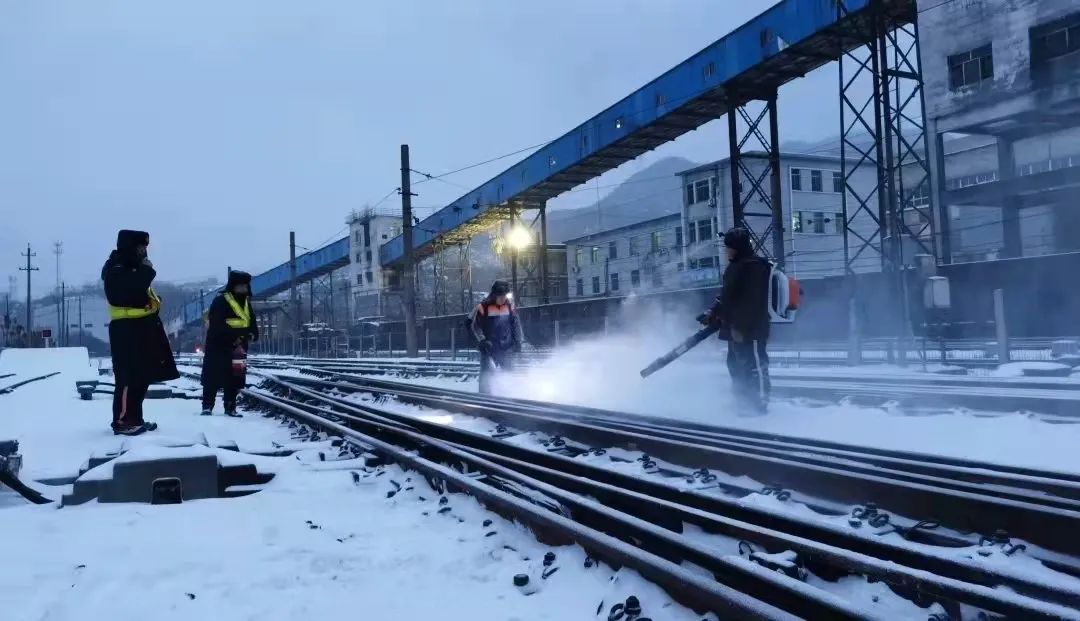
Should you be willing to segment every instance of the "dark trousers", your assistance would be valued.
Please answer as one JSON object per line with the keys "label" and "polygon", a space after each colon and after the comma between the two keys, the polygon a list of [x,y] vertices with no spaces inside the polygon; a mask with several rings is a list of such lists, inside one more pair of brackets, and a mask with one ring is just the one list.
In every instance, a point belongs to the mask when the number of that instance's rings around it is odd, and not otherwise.
{"label": "dark trousers", "polygon": [[[227,382],[226,385],[220,388],[223,392],[223,398],[224,408],[226,412],[235,412],[237,397],[240,387],[239,382]],[[204,410],[213,410],[216,399],[216,395],[219,389],[217,386],[209,385],[203,385],[202,406]]]}
{"label": "dark trousers", "polygon": [[113,417],[112,424],[114,428],[121,426],[137,426],[144,424],[143,411],[143,404],[148,388],[148,384],[130,383],[116,379],[113,397]]}
{"label": "dark trousers", "polygon": [[507,350],[494,350],[489,354],[481,352],[480,359],[479,392],[482,394],[491,394],[491,385],[492,377],[497,373],[501,371],[513,371],[513,359],[512,352]]}
{"label": "dark trousers", "polygon": [[739,343],[732,340],[728,342],[727,364],[735,395],[740,406],[748,408],[754,413],[764,413],[769,400],[771,385],[768,366],[769,361],[766,349],[767,343],[763,340],[745,340]]}

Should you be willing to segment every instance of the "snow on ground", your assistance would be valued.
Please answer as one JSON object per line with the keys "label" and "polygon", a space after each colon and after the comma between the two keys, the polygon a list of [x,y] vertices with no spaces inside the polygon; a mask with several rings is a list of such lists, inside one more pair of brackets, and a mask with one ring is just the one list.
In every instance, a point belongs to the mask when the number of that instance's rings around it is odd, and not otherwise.
{"label": "snow on ground", "polygon": [[[694,490],[707,495],[728,496],[727,487],[745,489],[745,494],[735,493],[739,505],[815,523],[830,530],[874,540],[887,539],[894,544],[915,549],[924,554],[966,563],[985,570],[1045,584],[1055,584],[1065,591],[1080,591],[1080,580],[1047,567],[1035,558],[1024,555],[1009,555],[997,550],[985,556],[986,550],[972,546],[956,548],[910,542],[895,531],[894,526],[911,527],[923,517],[893,514],[886,526],[852,528],[848,512],[851,507],[818,499],[793,490],[789,499],[781,501],[774,495],[761,492],[766,483],[744,475],[734,476],[713,470],[721,486],[701,489],[698,481],[660,475],[665,483],[677,488]],[[810,583],[834,595],[851,601],[886,619],[927,618],[928,612],[912,608],[911,603],[897,596],[881,597],[876,587],[870,587],[861,579],[854,579],[859,588],[847,581],[832,583],[814,579]],[[435,423],[486,435],[491,433],[497,424],[488,419],[436,410],[393,400],[376,403],[371,394],[357,393],[346,398]],[[607,448],[605,455],[587,453],[575,456],[575,460],[632,476],[643,476],[642,451]],[[724,555],[738,556],[740,552],[739,540],[718,535],[702,533],[691,527],[687,532],[698,543]],[[542,432],[526,432],[504,438],[506,442],[540,452],[549,450],[543,443],[552,438]],[[703,464],[687,463],[674,464],[653,458],[659,470],[666,473],[681,472],[687,475]],[[942,529],[958,537],[964,534]]]}
{"label": "snow on ground", "polygon": [[[344,611],[369,619],[572,620],[597,618],[597,614],[635,594],[650,618],[691,621],[703,618],[678,605],[634,572],[591,564],[578,546],[551,548],[539,544],[527,530],[489,513],[467,495],[449,495],[445,507],[423,478],[393,466],[364,472],[361,460],[321,463],[302,452],[290,457],[235,456],[277,476],[261,492],[240,498],[189,501],[181,505],[107,504],[94,502],[65,508],[8,503],[0,506],[4,561],[0,568],[0,618],[66,620],[222,619],[285,620],[339,617]],[[161,448],[205,438],[236,441],[242,450],[262,450],[274,443],[293,444],[287,427],[251,414],[243,419],[198,416],[198,401],[147,400],[147,417],[161,424],[161,430],[129,439],[110,434],[110,399],[102,394],[89,402],[78,400],[73,383],[84,372],[85,351],[80,362],[42,354],[25,368],[62,370],[62,374],[0,396],[0,437],[19,439],[25,462],[22,479],[73,475],[91,454],[112,451],[123,443],[144,456],[198,450]],[[525,572],[539,591],[527,595],[512,585],[514,575]],[[555,552],[558,571],[544,580],[542,559],[547,551]],[[194,388],[193,381],[173,382],[177,388]],[[57,496],[59,488],[37,486]],[[397,482],[407,488],[393,495]],[[5,354],[4,363],[19,366]]]}
{"label": "snow on ground", "polygon": [[[495,384],[497,393],[522,398],[567,403],[867,446],[921,452],[1067,472],[1080,472],[1080,457],[1074,449],[1080,442],[1080,424],[1058,424],[1026,413],[1004,414],[954,410],[919,417],[888,407],[866,407],[847,404],[820,405],[790,400],[775,399],[766,417],[740,417],[732,399],[727,371],[722,361],[723,344],[711,338],[650,377],[642,380],[638,371],[694,332],[695,324],[673,324],[669,318],[647,315],[644,321],[630,325],[622,332],[605,338],[577,342],[554,352],[551,358],[514,375],[501,377]],[[455,378],[420,378],[408,380],[470,391],[477,389],[475,380],[462,382]],[[883,372],[843,368],[833,371],[844,374]],[[798,374],[801,370],[784,369],[783,373]],[[821,373],[823,369],[811,369],[805,373]]]}

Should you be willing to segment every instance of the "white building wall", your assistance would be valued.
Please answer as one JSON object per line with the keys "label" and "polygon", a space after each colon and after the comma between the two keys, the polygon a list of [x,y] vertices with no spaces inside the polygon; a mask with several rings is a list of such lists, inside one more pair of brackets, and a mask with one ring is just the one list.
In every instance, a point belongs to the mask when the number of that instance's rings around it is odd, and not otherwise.
{"label": "white building wall", "polygon": [[[800,157],[796,154],[783,154],[781,162],[781,188],[786,266],[788,273],[803,279],[839,275],[845,272],[841,193],[834,191],[833,173],[840,173],[839,158]],[[718,282],[720,273],[726,264],[719,235],[733,226],[734,214],[732,206],[729,166],[727,160],[683,173],[683,220],[688,231],[693,225],[696,234],[687,235],[684,253],[688,271],[710,271],[711,283]],[[873,169],[864,166],[852,176],[852,185],[861,196],[867,196],[875,181]],[[853,228],[868,239],[876,225],[870,216],[863,214],[854,215],[855,201],[849,197]],[[860,272],[880,270],[880,260],[876,252],[868,252],[853,261],[853,268]],[[759,235],[763,235],[770,225],[770,217],[747,216],[748,225]],[[767,168],[767,160],[747,157],[744,161],[752,173],[758,175]],[[751,213],[769,213],[769,207],[757,196],[745,209]],[[792,186],[793,169],[799,170],[799,190]],[[771,241],[766,241],[766,252],[772,253]],[[712,235],[707,239],[700,239],[703,231]],[[708,184],[708,191],[703,193],[704,184]],[[769,192],[766,178],[764,191]]]}
{"label": "white building wall", "polygon": [[378,215],[372,212],[355,214],[349,219],[350,231],[350,264],[348,272],[353,304],[352,308],[353,318],[376,316],[382,314],[382,293],[386,285],[386,277],[379,262],[379,250],[380,246],[398,235],[401,229],[401,218],[392,216]]}
{"label": "white building wall", "polygon": [[[108,324],[110,320],[106,301],[103,296],[82,296],[82,328],[86,334],[105,342],[109,342],[108,331]],[[33,330],[37,332],[43,329],[48,329],[52,331],[54,338],[61,334],[58,327],[57,304],[52,304],[45,306],[35,305],[33,309]],[[72,344],[78,344],[79,318],[79,302],[77,298],[68,298],[67,303],[67,319],[66,323]],[[22,317],[14,317],[21,323],[26,320]]]}
{"label": "white building wall", "polygon": [[602,232],[583,238],[567,241],[567,270],[569,299],[616,295],[683,287],[685,275],[682,269],[681,247],[677,242],[681,232],[680,215],[671,215],[638,224]]}

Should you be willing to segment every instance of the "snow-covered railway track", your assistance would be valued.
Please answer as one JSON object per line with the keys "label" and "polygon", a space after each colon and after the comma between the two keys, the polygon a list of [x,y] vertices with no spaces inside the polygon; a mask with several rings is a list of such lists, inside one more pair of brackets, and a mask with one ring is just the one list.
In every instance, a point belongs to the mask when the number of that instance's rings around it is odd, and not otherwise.
{"label": "snow-covered railway track", "polygon": [[[12,382],[6,385],[0,386],[0,395],[8,394],[21,387],[31,383],[47,379],[59,375],[59,372],[55,372],[27,378]],[[17,374],[7,374],[1,377],[8,378],[13,377]]]}
{"label": "snow-covered railway track", "polygon": [[[777,367],[772,370],[772,387],[775,395],[789,398],[807,398],[833,402],[849,400],[872,405],[888,403],[914,411],[937,411],[960,408],[992,412],[1024,411],[1053,416],[1080,417],[1080,383],[1053,378],[991,378],[918,374],[875,375]],[[274,369],[302,367],[332,372],[379,376],[392,375],[405,379],[421,377],[448,377],[471,378],[479,374],[478,364],[473,362],[310,359],[290,363],[255,359],[251,363],[260,368]]]}
{"label": "snow-covered railway track", "polygon": [[[574,458],[574,451],[530,448],[505,440],[506,429],[485,435],[397,413],[376,405],[346,401],[340,395],[358,390],[395,395],[403,401],[423,402],[433,397],[412,391],[415,386],[397,385],[400,394],[384,390],[389,387],[367,385],[363,378],[337,379],[333,382],[296,377],[272,379],[276,391],[308,402],[294,406],[345,425],[363,424],[368,431],[396,435],[408,430],[434,442],[444,443],[565,491],[597,499],[605,506],[682,534],[689,523],[728,542],[746,541],[775,553],[793,552],[789,568],[769,554],[758,554],[754,559],[766,567],[796,570],[799,565],[818,575],[861,575],[886,584],[924,605],[937,600],[959,613],[959,603],[1017,618],[1074,618],[1080,615],[1076,580],[1040,566],[1036,572],[1013,571],[980,560],[971,548],[971,559],[947,549],[908,541],[901,534],[917,540],[920,529],[897,529],[901,532],[886,536],[868,513],[865,528],[858,529],[846,524],[807,519],[786,511],[743,502],[708,490],[701,480],[692,485],[682,484],[682,479],[621,471],[596,465],[597,460]],[[769,586],[740,583],[746,576],[730,576],[679,549],[659,548],[658,554],[708,568],[727,585],[805,617],[806,609],[795,611],[787,589],[778,594]],[[652,541],[621,530],[622,526],[607,524],[609,534],[635,541]],[[456,393],[441,391],[443,401],[431,406],[447,409],[446,399],[453,401],[450,410],[468,400],[458,400]],[[472,403],[473,414],[490,418],[481,411],[492,404]],[[265,393],[252,393],[253,399],[274,399]],[[317,389],[333,390],[338,396],[320,393]],[[1064,568],[1070,560],[1060,556]]]}
{"label": "snow-covered railway track", "polygon": [[767,440],[739,430],[693,425],[583,407],[508,399],[307,369],[329,380],[296,379],[321,388],[392,396],[404,402],[483,418],[516,430],[542,432],[600,448],[621,448],[643,452],[655,460],[742,476],[774,486],[833,501],[863,505],[869,503],[921,519],[931,519],[956,529],[989,535],[1001,531],[1047,548],[1080,557],[1080,539],[1071,535],[1080,524],[1080,477],[1070,474],[1017,469],[990,464],[952,460],[916,453],[874,451],[838,444],[830,448],[824,443],[774,436]]}

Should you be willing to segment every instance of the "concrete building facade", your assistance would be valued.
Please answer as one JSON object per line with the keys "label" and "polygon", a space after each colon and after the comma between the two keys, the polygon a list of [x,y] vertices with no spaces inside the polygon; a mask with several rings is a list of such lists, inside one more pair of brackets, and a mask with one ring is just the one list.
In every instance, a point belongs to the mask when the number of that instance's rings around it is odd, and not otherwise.
{"label": "concrete building facade", "polygon": [[383,291],[392,284],[380,266],[378,249],[381,245],[400,234],[401,230],[401,217],[383,215],[371,208],[352,213],[347,220],[350,232],[350,255],[349,278],[352,294],[352,319],[384,316],[386,312]]}
{"label": "concrete building facade", "polygon": [[665,216],[572,239],[566,241],[568,299],[592,297],[625,295],[635,291],[643,292],[684,286],[687,276],[682,257],[682,236],[681,217],[678,213]]}
{"label": "concrete building facade", "polygon": [[[794,276],[805,279],[837,275],[845,273],[842,199],[844,187],[839,157],[792,153],[781,153],[781,198],[786,271]],[[720,271],[726,264],[719,236],[735,224],[732,203],[730,162],[725,159],[681,172],[683,201],[680,225],[685,232],[681,245],[682,260],[688,273],[698,275],[697,281],[704,285],[718,282]],[[868,167],[862,167],[851,176],[851,186],[865,195],[875,182],[874,171]],[[760,175],[768,166],[764,153],[746,153],[743,160],[753,175]],[[853,261],[853,270],[864,272],[880,269],[880,259],[868,254]],[[869,236],[877,225],[866,215],[853,216],[851,226],[862,235]],[[747,223],[757,235],[764,236],[771,219],[762,215],[746,215]],[[768,214],[770,207],[758,198],[746,206],[746,214]],[[772,244],[765,240],[765,251],[771,253]]]}
{"label": "concrete building facade", "polygon": [[[920,43],[926,107],[926,123],[936,175],[931,192],[938,197],[937,226],[940,235],[939,256],[944,261],[986,260],[1080,250],[1080,213],[1075,204],[1080,195],[1080,6],[1073,0],[969,0],[945,3],[919,0]],[[954,139],[956,135],[972,136],[962,156],[951,146],[965,144]]]}
{"label": "concrete building facade", "polygon": [[[545,302],[541,285],[545,279],[547,283],[547,303],[566,302],[568,294],[568,279],[567,246],[563,244],[548,244],[546,254],[547,263],[544,278],[541,277],[540,262],[540,248],[535,244],[517,252],[517,277],[514,293],[517,304],[522,307],[539,305]],[[512,256],[511,252],[504,252],[500,257],[502,270],[500,278],[512,283],[513,279]]]}

